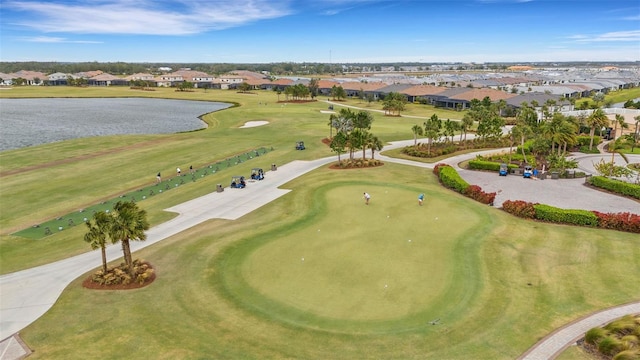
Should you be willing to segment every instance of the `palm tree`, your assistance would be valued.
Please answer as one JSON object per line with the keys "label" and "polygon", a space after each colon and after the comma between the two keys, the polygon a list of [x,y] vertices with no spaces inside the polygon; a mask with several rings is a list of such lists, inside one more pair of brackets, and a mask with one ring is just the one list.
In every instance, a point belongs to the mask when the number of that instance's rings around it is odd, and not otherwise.
{"label": "palm tree", "polygon": [[586,123],[590,128],[590,141],[589,150],[593,149],[592,148],[595,132],[596,127],[599,129],[609,124],[609,120],[606,115],[602,109],[598,108],[598,109],[594,110],[592,114],[586,119]]}
{"label": "palm tree", "polygon": [[355,114],[350,109],[346,108],[342,108],[338,113],[337,118],[337,126],[335,126],[338,132],[342,132],[346,134],[352,131],[354,127],[353,124],[353,119],[355,118]]}
{"label": "palm tree", "polygon": [[337,118],[336,114],[331,114],[329,118],[329,122],[328,124],[330,128],[330,134],[329,139],[332,139],[333,135],[332,136],[332,131],[334,127],[337,128],[338,120],[338,116]]}
{"label": "palm tree", "polygon": [[558,155],[561,155],[561,145],[564,145],[564,151],[566,152],[567,145],[575,143],[576,139],[576,127],[573,122],[569,121],[566,117],[559,113],[555,113],[550,121],[544,124],[542,128],[544,134],[551,142],[552,148],[550,153],[555,153],[555,144],[558,144]]}
{"label": "palm tree", "polygon": [[417,146],[417,138],[418,136],[422,136],[424,132],[422,127],[416,124],[412,127],[412,131],[414,135],[414,146]]}
{"label": "palm tree", "polygon": [[97,249],[101,249],[102,264],[103,272],[106,273],[107,269],[106,248],[107,242],[110,238],[109,236],[112,217],[103,211],[97,211],[90,221],[85,222],[88,229],[88,231],[84,236],[84,241],[90,244],[90,245],[93,250]]}
{"label": "palm tree", "polygon": [[466,144],[467,131],[472,127],[474,123],[474,119],[468,113],[463,116],[463,118],[461,122],[461,131],[462,129],[461,137],[463,133],[464,135],[464,141]]}
{"label": "palm tree", "polygon": [[427,153],[430,155],[431,146],[433,139],[437,139],[440,135],[440,131],[442,127],[442,121],[438,118],[437,114],[433,114],[424,124],[425,129],[424,133],[428,140],[428,149]]}
{"label": "palm tree", "polygon": [[627,156],[620,151],[622,147],[616,142],[616,137],[618,125],[620,125],[621,129],[627,128],[629,124],[626,124],[624,116],[616,113],[614,123],[613,138],[609,145],[609,150],[612,154],[611,161],[611,168],[610,177],[612,174],[615,154],[617,153],[621,155],[626,162],[628,162]]}
{"label": "palm tree", "polygon": [[135,202],[131,201],[127,202],[123,201],[119,201],[115,204],[110,235],[115,242],[121,241],[124,258],[129,274],[132,276],[134,275],[133,262],[131,254],[130,243],[131,240],[143,241],[147,239],[145,231],[149,229],[149,223],[147,219],[147,214],[145,210],[139,208]]}
{"label": "palm tree", "polygon": [[368,137],[366,145],[371,151],[371,158],[373,161],[375,151],[379,151],[383,149],[383,144],[381,140],[376,136],[372,134],[369,135],[372,135]]}

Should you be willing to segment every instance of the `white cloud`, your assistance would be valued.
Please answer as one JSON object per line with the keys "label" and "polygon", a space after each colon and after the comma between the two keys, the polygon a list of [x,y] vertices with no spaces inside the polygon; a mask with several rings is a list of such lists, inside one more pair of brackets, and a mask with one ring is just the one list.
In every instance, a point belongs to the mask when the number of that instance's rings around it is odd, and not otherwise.
{"label": "white cloud", "polygon": [[181,1],[125,0],[104,0],[56,3],[52,2],[19,0],[2,3],[4,8],[27,13],[18,24],[45,32],[106,34],[182,35],[193,34],[215,29],[225,29],[265,19],[281,17],[291,13],[287,2],[263,0],[208,1],[204,0]]}
{"label": "white cloud", "polygon": [[34,37],[23,37],[19,39],[26,42],[49,43],[71,43],[92,44],[96,44],[103,43],[100,41],[74,40],[71,40],[64,38],[59,37],[39,36]]}
{"label": "white cloud", "polygon": [[633,30],[631,31],[623,31],[611,32],[595,35],[590,36],[586,35],[577,35],[569,36],[568,38],[577,42],[587,43],[588,42],[627,42],[625,41],[634,42],[640,42],[640,30]]}

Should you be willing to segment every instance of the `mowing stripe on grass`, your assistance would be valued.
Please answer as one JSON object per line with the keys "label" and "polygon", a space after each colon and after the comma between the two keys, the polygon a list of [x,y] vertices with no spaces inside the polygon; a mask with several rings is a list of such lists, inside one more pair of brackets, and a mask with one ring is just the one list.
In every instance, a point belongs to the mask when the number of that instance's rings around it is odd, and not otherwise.
{"label": "mowing stripe on grass", "polygon": [[129,192],[113,199],[107,200],[89,207],[48,221],[13,233],[13,235],[19,236],[30,239],[37,240],[86,222],[98,211],[103,211],[110,212],[117,201],[143,201],[149,197],[156,196],[190,182],[194,182],[198,179],[227,169],[265,154],[273,149],[269,149],[263,147],[235,156],[229,157],[222,161],[218,161],[199,169],[194,169],[193,173],[189,173],[188,169],[184,170],[181,176],[177,176],[152,185]]}

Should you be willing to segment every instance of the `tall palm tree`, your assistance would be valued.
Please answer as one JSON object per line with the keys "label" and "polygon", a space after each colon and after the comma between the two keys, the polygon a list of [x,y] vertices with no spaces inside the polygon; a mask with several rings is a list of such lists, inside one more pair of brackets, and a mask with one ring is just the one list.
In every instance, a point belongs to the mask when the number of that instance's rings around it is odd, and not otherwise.
{"label": "tall palm tree", "polygon": [[462,129],[461,136],[464,134],[464,140],[466,144],[467,131],[473,126],[474,122],[474,118],[467,113],[463,116],[461,123],[461,131]]}
{"label": "tall palm tree", "polygon": [[338,116],[337,118],[336,114],[331,114],[329,118],[329,122],[328,124],[330,128],[330,134],[329,139],[331,139],[333,138],[332,131],[335,126],[337,129],[338,120]]}
{"label": "tall palm tree", "polygon": [[550,121],[543,124],[542,131],[543,129],[543,135],[551,141],[552,148],[551,153],[555,153],[555,145],[558,144],[558,155],[561,155],[561,145],[564,145],[564,150],[566,153],[566,148],[568,144],[570,145],[575,143],[577,129],[573,122],[572,122],[566,117],[559,113],[555,113]]}
{"label": "tall palm tree", "polygon": [[107,273],[106,243],[111,240],[109,236],[112,216],[103,211],[99,211],[94,214],[93,218],[85,223],[89,231],[84,236],[84,241],[90,244],[91,248],[94,250],[99,248],[101,252],[103,272]]}
{"label": "tall palm tree", "polygon": [[[613,138],[609,145],[609,150],[612,154],[611,161],[611,172],[613,171],[614,158],[616,153],[620,154],[624,160],[628,162],[627,157],[620,151],[621,147],[617,144],[616,139],[617,129],[620,125],[621,129],[628,128],[628,124],[626,124],[624,116],[620,115],[621,114],[616,114],[615,116],[613,134]],[[610,176],[613,174],[610,172]]]}
{"label": "tall palm tree", "polygon": [[371,151],[371,158],[373,161],[374,157],[375,151],[379,151],[383,149],[383,144],[381,140],[376,136],[372,134],[369,135],[372,135],[368,137],[366,145]]}
{"label": "tall palm tree", "polygon": [[416,124],[411,129],[414,135],[414,146],[417,146],[417,137],[423,135],[423,128],[420,126]]}
{"label": "tall palm tree", "polygon": [[149,223],[147,219],[147,214],[145,210],[139,208],[135,202],[131,201],[128,202],[120,201],[115,204],[110,235],[112,239],[121,243],[126,267],[130,275],[133,276],[133,263],[130,246],[130,241],[142,241],[146,240],[146,235],[145,230],[149,230]]}
{"label": "tall palm tree", "polygon": [[595,128],[601,129],[609,124],[609,120],[606,115],[602,109],[598,108],[598,109],[594,110],[592,114],[586,119],[586,123],[590,128],[590,141],[589,150],[592,149],[595,132]]}
{"label": "tall palm tree", "polygon": [[441,136],[442,121],[438,117],[435,113],[423,124],[425,129],[424,133],[428,140],[428,154],[430,155],[431,146],[433,139],[437,139]]}

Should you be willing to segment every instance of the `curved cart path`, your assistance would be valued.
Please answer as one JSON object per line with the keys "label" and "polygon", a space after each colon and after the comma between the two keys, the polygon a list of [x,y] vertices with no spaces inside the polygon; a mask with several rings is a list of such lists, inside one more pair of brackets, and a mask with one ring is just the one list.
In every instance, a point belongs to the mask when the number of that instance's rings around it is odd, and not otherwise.
{"label": "curved cart path", "polygon": [[[30,352],[21,342],[16,333],[36,320],[52,307],[66,286],[78,277],[96,267],[96,252],[88,252],[83,254],[41,266],[0,276],[0,360],[11,360],[23,358]],[[131,242],[132,251],[137,251],[212,218],[236,219],[276,199],[290,191],[278,188],[292,180],[323,165],[333,162],[337,158],[333,156],[312,161],[294,161],[267,173],[264,181],[254,182],[244,189],[226,189],[220,193],[214,192],[165,210],[178,213],[176,218],[149,229],[146,242]],[[586,331],[584,324],[602,324],[629,313],[640,313],[640,302],[600,312],[561,329],[527,352],[523,359],[549,359],[571,344]],[[406,160],[390,158],[380,155],[385,161],[432,169],[434,164],[428,164]],[[458,162],[475,157],[478,152],[449,158],[445,162],[457,167]],[[108,262],[121,257],[120,249],[116,246],[109,246],[107,250]],[[515,188],[521,188],[523,179],[508,176]],[[384,150],[411,144],[413,140],[393,143]],[[568,192],[566,187],[550,188],[547,195],[553,197],[552,191]],[[475,172],[461,171],[464,178],[471,183],[475,183],[469,176]],[[491,173],[480,173],[495,182],[498,176]],[[614,205],[620,206],[626,200],[617,196]],[[565,181],[549,180],[544,183],[564,183]],[[590,203],[597,197],[589,196]],[[639,204],[634,201],[636,212]],[[495,152],[495,149],[479,153]],[[598,191],[598,197],[604,195]],[[625,208],[618,211],[629,211]]]}

